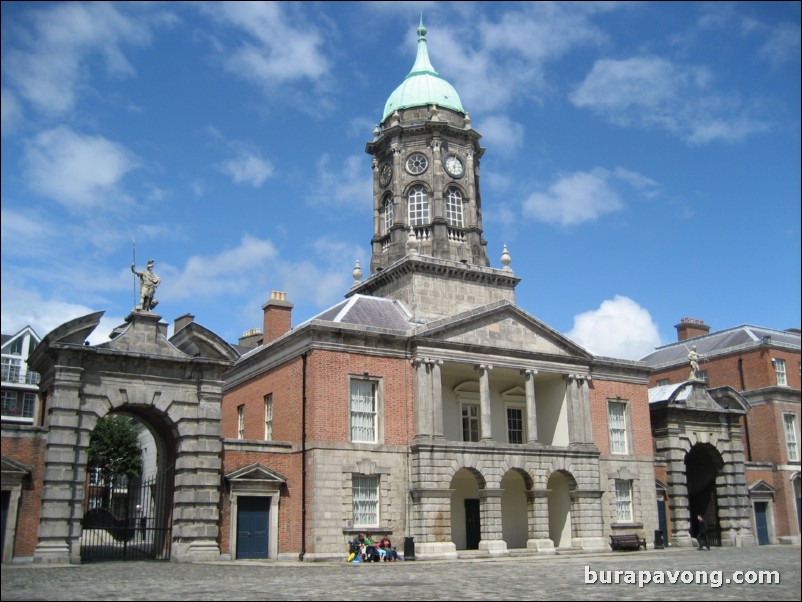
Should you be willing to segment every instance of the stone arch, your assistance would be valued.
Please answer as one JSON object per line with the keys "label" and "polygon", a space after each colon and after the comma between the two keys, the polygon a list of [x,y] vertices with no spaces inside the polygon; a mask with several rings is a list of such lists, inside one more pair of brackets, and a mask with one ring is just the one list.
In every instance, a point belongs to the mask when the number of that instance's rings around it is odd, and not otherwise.
{"label": "stone arch", "polygon": [[478,549],[478,545],[481,539],[480,508],[481,507],[480,492],[486,488],[486,479],[474,468],[461,468],[453,474],[450,482],[451,496],[451,525],[452,541],[458,550],[463,549]]}
{"label": "stone arch", "polygon": [[533,481],[530,475],[524,470],[514,468],[507,471],[503,476],[500,484],[502,491],[501,501],[502,539],[506,542],[507,548],[526,548],[529,535],[529,508],[531,504],[531,493],[533,486]]}
{"label": "stone arch", "polygon": [[697,443],[691,447],[685,457],[687,492],[688,490],[688,510],[690,514],[691,530],[691,536],[696,538],[698,522],[696,517],[701,514],[705,519],[707,525],[708,537],[712,543],[720,544],[720,533],[717,482],[718,477],[722,474],[724,467],[724,461],[720,452],[711,443]]}
{"label": "stone arch", "polygon": [[570,548],[572,544],[573,529],[572,518],[572,492],[577,489],[577,482],[571,473],[561,468],[552,472],[547,479],[548,499],[549,538],[553,541],[555,548]]}

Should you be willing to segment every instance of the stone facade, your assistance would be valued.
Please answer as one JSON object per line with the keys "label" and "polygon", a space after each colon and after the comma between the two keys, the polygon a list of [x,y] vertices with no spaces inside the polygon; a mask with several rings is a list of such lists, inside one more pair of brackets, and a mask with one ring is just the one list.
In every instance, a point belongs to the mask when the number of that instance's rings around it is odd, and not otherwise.
{"label": "stone facade", "polygon": [[[220,406],[223,371],[237,354],[230,347],[203,328],[193,324],[168,342],[162,333],[159,316],[146,312],[132,314],[113,340],[97,347],[83,343],[99,322],[102,311],[64,324],[45,337],[28,361],[42,375],[41,390],[47,412],[41,437],[45,447],[43,465],[32,477],[42,488],[34,561],[46,563],[79,562],[87,476],[87,449],[91,432],[100,418],[114,412],[135,415],[152,430],[158,446],[158,460],[161,470],[172,465],[176,469],[169,515],[160,518],[172,527],[171,556],[176,561],[209,560],[219,558],[218,519],[220,457]],[[209,359],[213,347],[218,355]],[[5,456],[7,434],[3,432]]]}

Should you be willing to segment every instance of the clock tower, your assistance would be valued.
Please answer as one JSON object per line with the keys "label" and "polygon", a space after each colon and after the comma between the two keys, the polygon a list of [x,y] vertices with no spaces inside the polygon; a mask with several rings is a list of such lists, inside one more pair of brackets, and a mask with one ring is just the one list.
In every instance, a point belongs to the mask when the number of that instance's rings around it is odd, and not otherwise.
{"label": "clock tower", "polygon": [[[483,236],[479,165],[484,149],[479,145],[480,134],[475,131],[454,87],[439,75],[432,65],[428,53],[426,30],[422,22],[418,28],[417,55],[411,71],[387,99],[380,125],[375,128],[373,140],[366,145],[366,152],[372,156],[373,176],[373,226],[371,275],[365,282],[356,282],[352,292],[397,298],[405,303],[421,321],[440,318],[466,308],[471,302],[445,298],[436,290],[454,283],[454,279],[487,289],[475,299],[492,301],[502,298],[514,301],[514,287],[518,280],[509,268],[509,257],[505,250],[502,271],[490,268]],[[447,303],[443,308],[434,303],[435,297]],[[427,291],[435,296],[426,298]]]}

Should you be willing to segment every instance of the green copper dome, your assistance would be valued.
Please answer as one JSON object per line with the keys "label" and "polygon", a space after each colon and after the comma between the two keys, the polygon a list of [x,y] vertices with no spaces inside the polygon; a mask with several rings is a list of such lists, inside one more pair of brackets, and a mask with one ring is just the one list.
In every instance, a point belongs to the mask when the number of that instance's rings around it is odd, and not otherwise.
{"label": "green copper dome", "polygon": [[453,86],[440,76],[434,69],[429,59],[426,38],[426,30],[421,20],[421,24],[417,31],[418,35],[417,57],[412,69],[405,79],[390,96],[385,106],[382,123],[398,109],[421,106],[436,105],[465,113],[459,96]]}

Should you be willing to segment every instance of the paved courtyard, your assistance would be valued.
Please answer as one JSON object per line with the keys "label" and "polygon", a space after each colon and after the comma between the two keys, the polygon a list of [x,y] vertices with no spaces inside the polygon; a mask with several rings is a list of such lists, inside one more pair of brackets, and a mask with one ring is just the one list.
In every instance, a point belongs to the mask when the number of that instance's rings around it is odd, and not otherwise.
{"label": "paved courtyard", "polygon": [[[684,549],[547,557],[519,557],[433,562],[409,562],[388,564],[304,563],[240,561],[203,564],[182,564],[159,562],[111,562],[71,566],[9,565],[2,566],[2,600],[355,600],[609,600],[800,600],[800,546],[764,546],[752,548],[722,548],[706,552]],[[771,571],[771,576],[779,576],[780,584],[736,584],[736,580],[750,581],[760,578],[758,571]],[[704,571],[705,583],[684,583],[698,579],[696,571]],[[648,578],[652,582],[638,586]]]}

